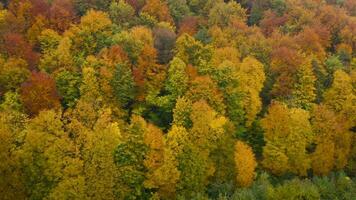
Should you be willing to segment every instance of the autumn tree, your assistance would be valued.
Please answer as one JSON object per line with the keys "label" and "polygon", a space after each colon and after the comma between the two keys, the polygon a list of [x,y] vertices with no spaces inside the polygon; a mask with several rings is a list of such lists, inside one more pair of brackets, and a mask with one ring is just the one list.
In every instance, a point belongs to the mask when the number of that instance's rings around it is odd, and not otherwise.
{"label": "autumn tree", "polygon": [[123,138],[123,142],[117,146],[114,152],[114,157],[115,163],[119,169],[119,182],[122,186],[118,192],[119,197],[132,198],[147,198],[148,194],[144,191],[145,189],[144,185],[146,168],[144,164],[145,158],[148,148],[144,140],[145,133],[147,129],[147,124],[145,120],[141,117],[137,116],[132,116],[130,125],[128,129]]}
{"label": "autumn tree", "polygon": [[[351,137],[350,133],[342,129],[342,125],[340,126],[338,121],[337,116],[334,112],[330,110],[324,105],[319,105],[314,107],[312,111],[311,122],[315,138],[316,150],[311,154],[313,172],[318,175],[328,175],[331,171],[337,167],[338,169],[342,168],[346,165],[347,161],[345,155],[349,155],[351,141]],[[329,152],[326,155],[325,152]]]}
{"label": "autumn tree", "polygon": [[93,0],[89,1],[83,0],[73,0],[73,2],[75,9],[80,15],[84,15],[91,11],[89,10],[92,9],[107,11],[108,7],[109,8],[111,1],[109,0],[103,0],[105,1],[97,0]]}
{"label": "autumn tree", "polygon": [[237,184],[242,187],[247,187],[251,185],[255,177],[255,169],[257,165],[254,154],[250,146],[240,141],[237,141],[235,145],[235,151],[234,155],[235,159],[236,179]]}
{"label": "autumn tree", "polygon": [[347,123],[350,128],[355,121],[355,112],[356,112],[354,103],[355,99],[355,93],[352,84],[352,80],[348,74],[341,70],[336,70],[334,74],[334,79],[332,85],[324,94],[324,102],[330,109],[339,114],[343,116]]}
{"label": "autumn tree", "polygon": [[8,56],[13,57],[24,59],[28,63],[29,69],[33,70],[34,69],[36,68],[37,63],[39,59],[39,54],[34,51],[33,50],[33,46],[26,41],[23,37],[22,35],[14,33],[9,33],[4,36],[4,49],[8,55]]}
{"label": "autumn tree", "polygon": [[177,58],[173,58],[173,59],[170,63],[170,65],[168,71],[167,78],[164,85],[164,90],[166,94],[165,96],[154,96],[152,93],[147,99],[147,101],[153,104],[163,108],[168,112],[171,112],[175,104],[177,98],[183,96],[187,90],[188,88],[188,84],[189,78],[186,71],[186,65],[181,59]]}
{"label": "autumn tree", "polygon": [[27,80],[31,73],[30,72],[27,68],[27,63],[23,59],[19,59],[11,58],[5,61],[3,59],[0,61],[2,66],[0,69],[0,91],[4,92],[4,93],[11,90],[15,90],[21,86],[21,84]]}
{"label": "autumn tree", "polygon": [[119,103],[123,106],[127,105],[134,99],[135,95],[135,88],[132,71],[128,64],[118,64],[116,67],[113,77],[111,81],[111,85],[113,89],[114,94]]}
{"label": "autumn tree", "polygon": [[312,66],[311,59],[306,59],[301,65],[297,71],[296,80],[292,93],[291,105],[297,107],[305,109],[310,109],[315,101],[316,97],[316,91],[315,84],[316,78],[313,72]]}
{"label": "autumn tree", "polygon": [[57,74],[55,78],[58,91],[59,94],[62,98],[62,102],[65,107],[73,107],[76,103],[80,96],[80,92],[79,89],[81,82],[81,78],[79,74],[64,70]]}
{"label": "autumn tree", "polygon": [[[179,162],[178,161],[178,156],[182,153],[187,137],[188,132],[183,127],[177,126],[172,126],[171,130],[168,132],[167,136],[163,139],[163,143],[164,147],[162,154],[163,154],[161,158],[163,158],[161,163],[149,178],[145,182],[145,186],[148,188],[157,188],[157,195],[161,198],[167,199],[171,198],[175,198],[176,194],[177,184],[179,180],[180,175],[180,171],[178,169]],[[159,136],[157,139],[159,139],[157,144],[162,144]]]}
{"label": "autumn tree", "polygon": [[87,198],[94,199],[115,199],[118,188],[119,171],[114,161],[113,153],[117,146],[120,144],[122,135],[117,123],[113,122],[111,118],[111,109],[102,109],[99,113],[98,118],[92,130],[89,130],[82,152],[83,158],[83,168],[85,180],[85,191]]}
{"label": "autumn tree", "polygon": [[112,22],[120,26],[127,27],[134,16],[135,15],[135,11],[130,4],[127,3],[123,0],[121,0],[118,2],[113,1],[110,5],[109,10],[110,20],[111,18]]}
{"label": "autumn tree", "polygon": [[202,61],[206,61],[207,62],[211,59],[212,53],[211,49],[207,46],[205,46],[200,42],[194,39],[194,38],[187,34],[184,34],[177,38],[176,43],[176,56],[183,60],[186,64],[191,64],[195,66],[198,66]]}
{"label": "autumn tree", "polygon": [[111,31],[112,23],[107,13],[99,11],[90,10],[80,19],[80,23],[76,26],[74,26],[67,31],[66,31],[65,35],[69,36],[71,40],[73,46],[72,47],[75,51],[76,55],[81,56],[81,59],[85,59],[89,55],[97,53],[104,47],[108,44],[108,40],[112,33]]}
{"label": "autumn tree", "polygon": [[209,13],[209,20],[210,24],[215,25],[217,25],[223,27],[227,26],[232,22],[236,20],[245,21],[246,21],[247,17],[246,14],[246,10],[242,8],[240,4],[239,4],[234,1],[231,1],[227,3],[222,2],[216,3]]}
{"label": "autumn tree", "polygon": [[166,28],[156,28],[153,30],[154,40],[154,47],[157,49],[158,53],[158,62],[161,64],[165,64],[169,62],[172,59],[173,55],[173,49],[175,44],[176,36],[176,35],[173,31]]}
{"label": "autumn tree", "polygon": [[52,110],[42,112],[28,123],[24,131],[25,137],[21,157],[21,161],[23,165],[24,175],[26,183],[26,189],[30,198],[42,198],[49,197],[53,194],[62,193],[60,192],[67,191],[61,196],[64,198],[84,198],[82,187],[84,181],[79,174],[83,163],[76,157],[76,149],[68,134],[63,129],[63,124],[58,113]]}
{"label": "autumn tree", "polygon": [[33,72],[27,81],[22,84],[20,92],[22,101],[26,110],[29,114],[33,116],[38,114],[41,110],[52,109],[56,109],[60,108],[60,98],[57,91],[55,81],[48,75],[44,73],[38,72]]}
{"label": "autumn tree", "polygon": [[262,102],[260,97],[260,93],[263,87],[264,82],[266,78],[265,76],[264,69],[263,65],[259,61],[252,57],[247,57],[242,61],[241,65],[239,65],[237,73],[238,85],[238,89],[243,95],[242,99],[242,103],[244,110],[246,114],[245,119],[246,117],[246,126],[250,126],[256,117],[256,116],[260,111],[262,107]]}
{"label": "autumn tree", "polygon": [[221,116],[208,105],[205,101],[201,100],[192,105],[192,111],[190,115],[190,118],[192,122],[192,127],[189,132],[188,138],[190,142],[187,142],[186,150],[183,153],[179,158],[179,168],[181,172],[180,181],[177,187],[179,192],[185,197],[192,197],[195,193],[203,191],[207,183],[208,178],[212,176],[215,170],[214,167],[214,163],[210,155],[213,150],[217,148],[216,144],[225,133],[224,126],[228,120],[225,117]]}
{"label": "autumn tree", "polygon": [[58,32],[63,32],[69,28],[72,23],[76,20],[76,16],[74,8],[73,1],[71,0],[53,0],[55,1],[51,2],[51,6],[49,10],[50,15],[49,18],[51,26],[55,30],[60,31]]}
{"label": "autumn tree", "polygon": [[225,113],[226,105],[224,104],[224,100],[222,92],[220,91],[215,82],[213,82],[209,76],[200,76],[191,81],[190,89],[187,91],[186,96],[187,98],[194,102],[201,100],[204,100],[215,110],[220,113]]}
{"label": "autumn tree", "polygon": [[190,10],[187,4],[187,1],[185,0],[177,0],[179,1],[173,0],[168,0],[167,2],[171,15],[176,23],[181,21],[183,18],[189,14],[190,14]]}
{"label": "autumn tree", "polygon": [[163,21],[173,23],[173,20],[170,14],[170,11],[168,6],[166,2],[165,1],[155,0],[147,0],[145,5],[142,9],[142,12],[144,12],[150,15],[155,17],[158,21]]}
{"label": "autumn tree", "polygon": [[312,128],[309,122],[309,113],[301,109],[294,108],[290,109],[285,105],[277,102],[273,102],[268,109],[268,113],[261,122],[265,132],[265,138],[266,144],[263,150],[263,156],[264,158],[262,164],[266,169],[270,170],[273,174],[282,175],[288,172],[291,172],[301,176],[306,176],[307,171],[310,167],[310,161],[306,149],[310,144],[313,138]]}
{"label": "autumn tree", "polygon": [[5,100],[0,106],[0,137],[1,141],[0,148],[1,149],[0,158],[1,163],[0,166],[0,171],[1,175],[0,180],[0,192],[4,200],[16,199],[21,198],[26,198],[25,183],[23,179],[23,175],[21,169],[20,158],[20,154],[18,150],[18,141],[23,139],[22,138],[20,133],[23,128],[23,125],[26,119],[26,118],[21,112],[21,102],[19,101],[18,94],[10,92],[5,94]]}

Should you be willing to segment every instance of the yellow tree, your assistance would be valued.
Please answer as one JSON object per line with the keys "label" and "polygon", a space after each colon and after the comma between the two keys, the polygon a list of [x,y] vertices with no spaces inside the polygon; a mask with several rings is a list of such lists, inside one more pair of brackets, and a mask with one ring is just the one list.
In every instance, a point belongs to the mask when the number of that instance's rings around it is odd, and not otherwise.
{"label": "yellow tree", "polygon": [[262,165],[276,175],[282,175],[288,172],[291,172],[301,176],[305,176],[310,166],[310,161],[307,154],[306,149],[312,140],[312,130],[309,121],[309,113],[301,109],[290,109],[284,104],[277,102],[273,102],[268,109],[268,114],[261,120],[262,126],[265,131],[265,138],[266,144],[263,150],[263,160]]}
{"label": "yellow tree", "polygon": [[257,165],[254,154],[251,147],[241,141],[237,141],[235,145],[235,150],[234,155],[236,174],[236,181],[239,186],[243,187],[247,187],[251,185],[255,177],[256,173],[255,174],[255,169]]}
{"label": "yellow tree", "polygon": [[[16,130],[22,128],[12,118],[16,116],[0,109],[0,141],[1,139],[0,148],[0,190],[1,198],[5,200],[18,199],[22,199],[26,198],[25,187],[23,178],[20,168],[19,152],[17,150],[17,143],[20,138],[18,133],[21,130]],[[16,125],[16,129],[10,127]]]}
{"label": "yellow tree", "polygon": [[191,101],[194,102],[201,100],[205,100],[213,109],[222,114],[226,113],[225,112],[225,107],[223,95],[216,84],[209,76],[198,76],[193,80],[191,81],[191,85],[185,96]]}
{"label": "yellow tree", "polygon": [[356,120],[356,107],[355,103],[356,99],[355,91],[352,84],[352,80],[350,76],[345,72],[341,70],[334,71],[334,78],[332,86],[324,94],[324,103],[331,109],[342,117],[343,121],[347,122],[347,127],[350,128],[355,124]]}
{"label": "yellow tree", "polygon": [[120,143],[121,141],[121,133],[117,123],[113,122],[111,118],[111,109],[104,109],[99,113],[99,117],[95,124],[93,130],[88,130],[85,144],[82,152],[84,165],[85,191],[87,198],[92,199],[115,199],[115,191],[117,190],[118,176],[119,175],[117,167],[114,162],[113,152]]}
{"label": "yellow tree", "polygon": [[186,129],[180,126],[173,125],[171,129],[163,140],[164,149],[163,150],[163,161],[159,167],[153,172],[145,182],[145,186],[148,188],[153,188],[157,189],[157,193],[160,198],[167,199],[171,199],[176,197],[176,189],[180,176],[180,172],[178,169],[178,156],[182,153],[184,146],[188,141],[188,133]]}
{"label": "yellow tree", "polygon": [[246,116],[246,126],[250,126],[253,121],[258,113],[260,112],[262,105],[261,99],[259,95],[263,87],[264,82],[266,78],[265,76],[263,64],[259,62],[259,61],[252,57],[246,57],[239,66],[237,72],[237,77],[239,82],[238,89],[242,94],[242,103]]}
{"label": "yellow tree", "polygon": [[84,60],[86,56],[94,54],[99,52],[106,44],[108,39],[112,33],[111,31],[112,23],[107,13],[101,11],[89,10],[81,19],[79,24],[77,26],[73,26],[68,30],[64,34],[65,38],[67,36],[71,39],[72,43],[72,49],[74,50],[74,54]]}
{"label": "yellow tree", "polygon": [[[337,149],[336,151],[336,135],[341,133],[340,131],[335,113],[330,110],[324,105],[319,105],[312,108],[311,122],[313,130],[315,137],[314,142],[315,140],[316,147],[315,151],[311,154],[312,166],[313,171],[316,175],[320,175],[324,176],[327,175],[331,172],[335,165]],[[341,139],[347,139],[346,137]]]}
{"label": "yellow tree", "polygon": [[23,147],[21,151],[21,161],[23,165],[24,176],[29,194],[29,198],[39,199],[46,198],[51,198],[59,194],[65,199],[70,199],[85,198],[82,185],[84,180],[81,177],[81,171],[83,164],[78,156],[78,152],[68,133],[64,131],[61,119],[61,115],[52,110],[48,111],[40,112],[38,116],[30,121],[23,132],[25,136]]}
{"label": "yellow tree", "polygon": [[147,124],[146,130],[144,134],[144,143],[147,145],[148,149],[145,159],[143,163],[147,170],[145,183],[148,187],[149,188],[150,183],[152,183],[155,178],[155,172],[158,168],[162,166],[163,162],[164,146],[163,135],[162,131],[158,128],[151,124]]}
{"label": "yellow tree", "polygon": [[184,146],[182,154],[178,156],[179,158],[179,168],[181,172],[180,176],[180,180],[177,187],[180,194],[187,198],[191,198],[195,193],[204,191],[210,177],[212,177],[215,171],[215,166],[214,161],[211,156],[211,153],[217,148],[217,144],[225,132],[224,126],[227,122],[226,118],[220,115],[209,106],[204,100],[196,101],[192,106],[192,111],[190,114],[190,119],[192,122],[192,127],[189,131],[188,140]]}
{"label": "yellow tree", "polygon": [[307,57],[299,67],[297,71],[296,77],[296,81],[294,85],[294,87],[292,91],[292,98],[290,104],[294,107],[310,110],[316,98],[316,91],[315,84],[316,78],[313,72],[312,63],[312,59]]}

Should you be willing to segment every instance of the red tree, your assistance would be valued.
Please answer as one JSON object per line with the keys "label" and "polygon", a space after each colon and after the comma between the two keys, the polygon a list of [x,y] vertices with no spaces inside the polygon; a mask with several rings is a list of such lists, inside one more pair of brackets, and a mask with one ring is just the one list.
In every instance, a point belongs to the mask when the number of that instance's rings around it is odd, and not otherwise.
{"label": "red tree", "polygon": [[30,68],[30,70],[34,70],[38,62],[39,58],[39,54],[34,51],[32,47],[27,41],[26,42],[22,36],[23,35],[10,33],[4,36],[4,49],[9,56],[10,57],[14,57],[21,58],[27,61],[28,64]]}
{"label": "red tree", "polygon": [[53,30],[54,29],[60,32],[63,32],[70,27],[70,24],[74,22],[76,18],[76,17],[73,4],[71,0],[54,0],[50,9],[50,19]]}
{"label": "red tree", "polygon": [[21,99],[26,110],[29,115],[33,116],[38,114],[41,110],[52,109],[56,109],[60,108],[60,98],[57,92],[55,81],[48,75],[44,73],[38,72],[33,72],[28,81],[22,84],[20,91]]}

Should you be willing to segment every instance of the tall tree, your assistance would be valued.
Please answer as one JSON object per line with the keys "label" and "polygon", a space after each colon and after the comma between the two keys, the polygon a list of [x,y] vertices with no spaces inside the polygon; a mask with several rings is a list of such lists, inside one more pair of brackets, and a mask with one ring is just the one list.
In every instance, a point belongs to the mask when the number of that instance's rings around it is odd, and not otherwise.
{"label": "tall tree", "polygon": [[285,105],[277,102],[273,102],[268,109],[268,113],[261,122],[265,132],[265,137],[266,145],[263,149],[263,156],[264,158],[262,164],[266,169],[270,170],[273,174],[282,175],[288,172],[291,172],[301,176],[306,176],[307,171],[310,167],[310,160],[308,155],[306,149],[310,144],[313,138],[313,134],[309,120],[309,113],[301,109],[294,108],[290,109]]}
{"label": "tall tree", "polygon": [[234,155],[235,159],[236,179],[237,184],[242,187],[247,187],[251,185],[255,177],[255,169],[257,165],[254,154],[250,146],[249,146],[241,141],[237,141],[235,145],[235,151]]}

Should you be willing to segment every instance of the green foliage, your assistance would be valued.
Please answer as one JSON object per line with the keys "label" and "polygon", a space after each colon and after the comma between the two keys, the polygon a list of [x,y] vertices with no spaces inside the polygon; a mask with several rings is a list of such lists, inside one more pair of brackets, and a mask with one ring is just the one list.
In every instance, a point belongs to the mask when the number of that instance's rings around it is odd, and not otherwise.
{"label": "green foliage", "polygon": [[121,0],[118,2],[112,1],[109,8],[109,15],[112,22],[118,25],[123,27],[127,27],[133,18],[135,14],[135,10],[128,4],[123,0]]}
{"label": "green foliage", "polygon": [[80,92],[79,89],[81,82],[81,78],[79,74],[68,71],[63,71],[59,73],[58,73],[56,77],[56,85],[59,93],[62,98],[62,102],[65,107],[73,107],[76,103],[80,96]]}
{"label": "green foliage", "polygon": [[297,179],[296,179],[286,182],[282,185],[272,188],[267,191],[267,199],[279,200],[295,200],[299,199],[314,200],[320,199],[320,195],[318,190],[316,186],[311,183],[313,182],[306,180],[308,181],[301,181]]}
{"label": "green foliage", "polygon": [[131,70],[128,66],[127,64],[118,64],[113,75],[113,77],[111,81],[111,85],[113,89],[113,92],[116,98],[121,105],[125,106],[131,102],[134,98],[135,94],[135,87]]}

